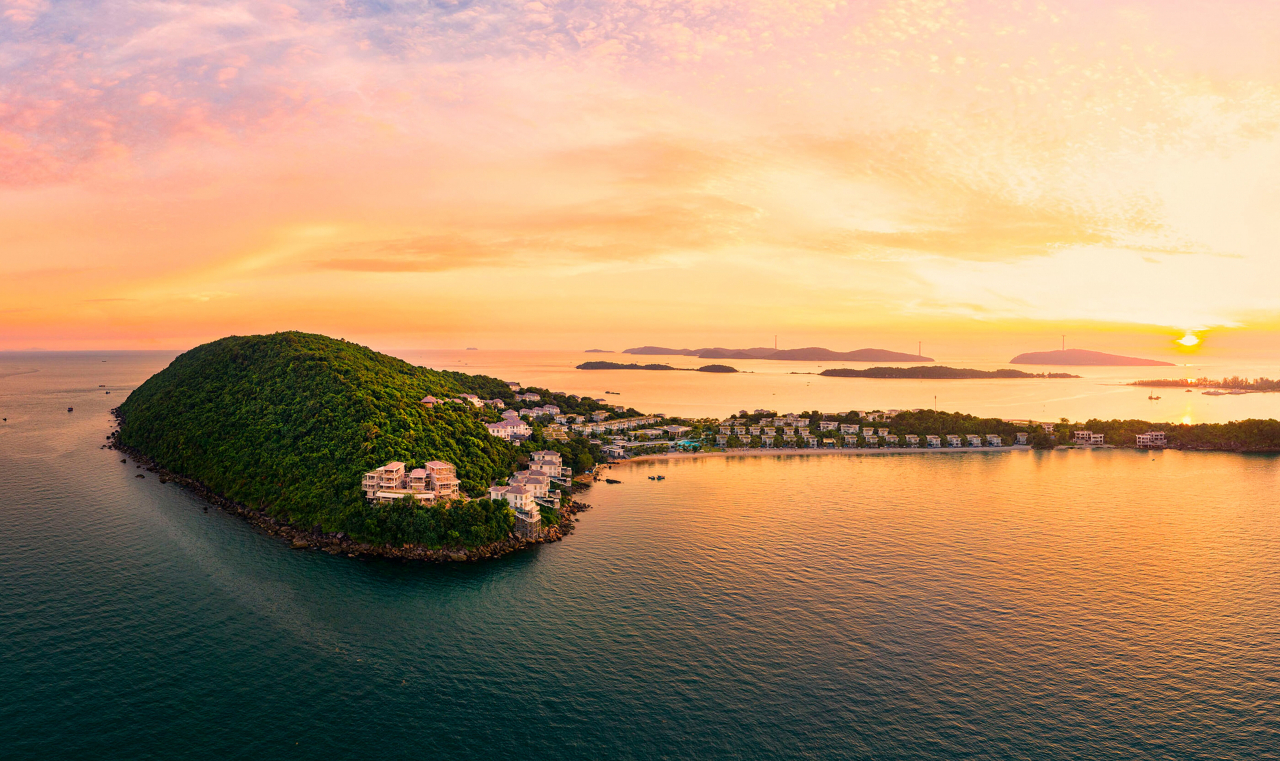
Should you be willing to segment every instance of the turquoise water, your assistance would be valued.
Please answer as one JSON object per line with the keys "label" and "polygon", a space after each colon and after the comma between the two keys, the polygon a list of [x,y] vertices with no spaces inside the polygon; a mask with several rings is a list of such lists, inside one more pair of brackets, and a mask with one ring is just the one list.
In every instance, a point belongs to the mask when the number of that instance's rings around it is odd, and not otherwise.
{"label": "turquoise water", "polygon": [[109,429],[108,408],[168,360],[169,354],[0,355],[0,522],[0,758],[578,758],[989,758],[993,759],[1276,758],[1280,731],[1280,459],[1213,454],[1094,452],[732,458],[640,463],[614,469],[621,484],[593,487],[577,533],[564,542],[487,564],[423,566],[358,561],[290,549],[125,463],[101,445]]}

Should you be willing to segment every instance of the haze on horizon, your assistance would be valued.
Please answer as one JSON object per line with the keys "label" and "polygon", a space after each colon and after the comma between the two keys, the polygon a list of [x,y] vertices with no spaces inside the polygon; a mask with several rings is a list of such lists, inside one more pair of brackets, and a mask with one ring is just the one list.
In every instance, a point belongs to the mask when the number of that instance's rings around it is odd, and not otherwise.
{"label": "haze on horizon", "polygon": [[1274,348],[1280,316],[1280,6],[1266,2],[968,2],[933,0],[854,2],[498,2],[70,2],[0,0],[0,349],[185,347],[227,334],[306,329],[380,346],[620,349],[640,344],[755,346],[783,333],[785,345],[915,350],[915,343],[994,346],[1013,353],[1057,348],[1057,334],[1071,333],[1073,346],[1169,356],[1188,331],[1243,352]]}

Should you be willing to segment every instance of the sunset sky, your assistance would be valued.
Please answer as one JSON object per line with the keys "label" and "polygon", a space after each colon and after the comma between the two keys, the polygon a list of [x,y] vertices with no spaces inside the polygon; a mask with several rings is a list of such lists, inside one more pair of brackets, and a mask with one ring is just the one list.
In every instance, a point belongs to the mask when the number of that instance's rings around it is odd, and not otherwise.
{"label": "sunset sky", "polygon": [[1080,337],[1077,346],[1169,351],[1187,330],[1250,351],[1275,346],[1280,322],[1280,3],[1254,2],[643,1],[597,2],[220,2],[0,0],[0,348],[183,348],[227,334],[303,328],[386,347],[622,348],[635,343],[761,345],[779,333],[789,345],[906,348],[997,341],[1027,350],[1053,348],[1061,331]]}

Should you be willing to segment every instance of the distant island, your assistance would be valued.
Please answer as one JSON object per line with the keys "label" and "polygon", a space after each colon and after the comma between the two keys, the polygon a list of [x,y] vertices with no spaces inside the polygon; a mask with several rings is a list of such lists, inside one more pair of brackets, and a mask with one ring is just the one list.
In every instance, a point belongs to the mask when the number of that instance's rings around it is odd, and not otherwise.
{"label": "distant island", "polygon": [[1131,357],[1081,349],[1070,349],[1025,353],[1017,356],[1010,360],[1010,364],[1026,364],[1072,366],[1177,366],[1173,363],[1142,358]]}
{"label": "distant island", "polygon": [[706,365],[695,369],[683,368],[677,368],[664,364],[655,364],[620,363],[605,361],[590,361],[578,365],[575,369],[586,370],[640,370],[671,371],[680,370],[716,373],[737,373],[737,369],[726,365],[716,364]]}
{"label": "distant island", "polygon": [[757,347],[746,349],[730,349],[718,347],[695,349],[676,349],[654,346],[643,346],[623,350],[623,354],[688,356],[706,359],[758,359],[782,361],[851,361],[874,362],[932,362],[934,358],[880,349],[869,348],[846,352],[839,352],[820,347],[779,350],[765,347]]}
{"label": "distant island", "polygon": [[1030,373],[1018,370],[1004,369],[989,371],[941,366],[918,366],[909,368],[889,367],[875,367],[862,370],[847,368],[835,368],[824,370],[818,375],[830,377],[850,377],[892,379],[970,379],[1077,378],[1081,376],[1065,373]]}
{"label": "distant island", "polygon": [[583,353],[615,353],[611,350],[592,349],[588,349]]}

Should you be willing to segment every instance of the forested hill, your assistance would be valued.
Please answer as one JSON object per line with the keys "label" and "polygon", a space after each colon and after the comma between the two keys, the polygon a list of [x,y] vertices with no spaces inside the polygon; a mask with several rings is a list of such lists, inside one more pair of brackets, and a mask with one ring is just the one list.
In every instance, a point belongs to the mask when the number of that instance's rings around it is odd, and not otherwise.
{"label": "forested hill", "polygon": [[299,525],[321,524],[328,531],[344,530],[365,510],[359,484],[363,473],[394,459],[415,465],[434,458],[455,464],[465,491],[479,495],[493,479],[510,473],[515,456],[509,445],[489,435],[474,414],[457,405],[438,405],[431,410],[418,402],[423,396],[451,397],[463,392],[512,400],[510,389],[498,379],[421,368],[355,344],[318,335],[290,332],[269,335],[228,337],[187,351],[133,392],[121,407],[121,440],[169,470],[192,477],[228,497]]}

